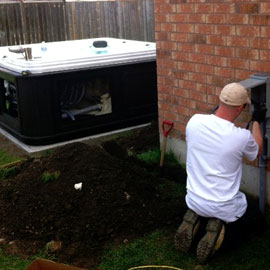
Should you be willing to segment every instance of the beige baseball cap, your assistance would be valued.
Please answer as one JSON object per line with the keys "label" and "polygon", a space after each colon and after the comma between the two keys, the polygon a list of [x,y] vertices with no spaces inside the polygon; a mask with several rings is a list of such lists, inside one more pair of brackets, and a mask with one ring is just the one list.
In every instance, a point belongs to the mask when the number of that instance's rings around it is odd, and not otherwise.
{"label": "beige baseball cap", "polygon": [[235,82],[233,83],[227,84],[222,90],[219,97],[220,101],[221,101],[226,104],[233,106],[239,106],[245,104],[251,104],[250,98],[248,96],[247,90],[240,84]]}

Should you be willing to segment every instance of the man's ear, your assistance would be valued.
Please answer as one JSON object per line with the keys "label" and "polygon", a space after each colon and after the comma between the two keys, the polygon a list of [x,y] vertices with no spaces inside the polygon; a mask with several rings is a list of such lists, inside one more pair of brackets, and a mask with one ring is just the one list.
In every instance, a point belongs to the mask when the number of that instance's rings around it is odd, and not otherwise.
{"label": "man's ear", "polygon": [[244,108],[244,105],[239,105],[241,106],[238,106],[236,110],[238,114],[239,113],[240,114]]}

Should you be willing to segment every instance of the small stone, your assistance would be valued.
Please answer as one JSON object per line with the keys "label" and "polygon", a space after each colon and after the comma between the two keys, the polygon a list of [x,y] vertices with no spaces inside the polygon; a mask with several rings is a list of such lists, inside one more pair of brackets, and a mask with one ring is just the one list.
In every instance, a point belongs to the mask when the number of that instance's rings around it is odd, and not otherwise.
{"label": "small stone", "polygon": [[60,241],[51,241],[47,243],[45,247],[47,253],[55,253],[61,250],[62,246],[62,242]]}
{"label": "small stone", "polygon": [[123,242],[125,244],[127,244],[129,242],[128,239],[124,239]]}
{"label": "small stone", "polygon": [[0,238],[0,246],[6,245],[7,244],[7,240],[3,239],[5,238]]}

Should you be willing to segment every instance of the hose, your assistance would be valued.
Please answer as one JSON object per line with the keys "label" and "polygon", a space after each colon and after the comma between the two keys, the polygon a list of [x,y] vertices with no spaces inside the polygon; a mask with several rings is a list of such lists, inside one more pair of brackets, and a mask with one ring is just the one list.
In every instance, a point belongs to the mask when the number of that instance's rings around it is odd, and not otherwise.
{"label": "hose", "polygon": [[176,270],[183,270],[181,269],[176,267],[168,266],[151,265],[145,265],[147,266],[140,266],[129,268],[128,270],[142,269],[149,268],[164,268]]}

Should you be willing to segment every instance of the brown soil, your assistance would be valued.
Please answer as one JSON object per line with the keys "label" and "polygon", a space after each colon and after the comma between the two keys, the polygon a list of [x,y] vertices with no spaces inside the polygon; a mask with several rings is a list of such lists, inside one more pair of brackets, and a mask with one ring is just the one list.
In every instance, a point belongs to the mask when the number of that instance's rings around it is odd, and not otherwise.
{"label": "brown soil", "polygon": [[[31,255],[36,254],[45,247],[49,241],[58,241],[62,243],[61,249],[53,254],[58,262],[67,263],[81,267],[95,269],[105,248],[112,243],[126,242],[146,234],[154,230],[170,226],[175,230],[185,210],[184,198],[175,199],[171,197],[169,191],[170,184],[174,181],[182,181],[184,187],[185,173],[181,168],[165,170],[165,176],[169,178],[154,176],[153,171],[158,172],[158,164],[149,167],[126,154],[130,151],[139,153],[159,145],[159,139],[157,126],[153,124],[136,132],[131,136],[121,137],[112,141],[108,141],[95,145],[89,145],[82,143],[69,144],[56,150],[49,156],[26,160],[17,169],[17,176],[0,181],[0,238],[6,239],[6,251],[11,254],[16,254],[26,258]],[[46,182],[41,178],[44,172],[61,172],[57,179]],[[82,182],[82,190],[75,190],[74,184]],[[165,183],[167,191],[158,187]]]}

